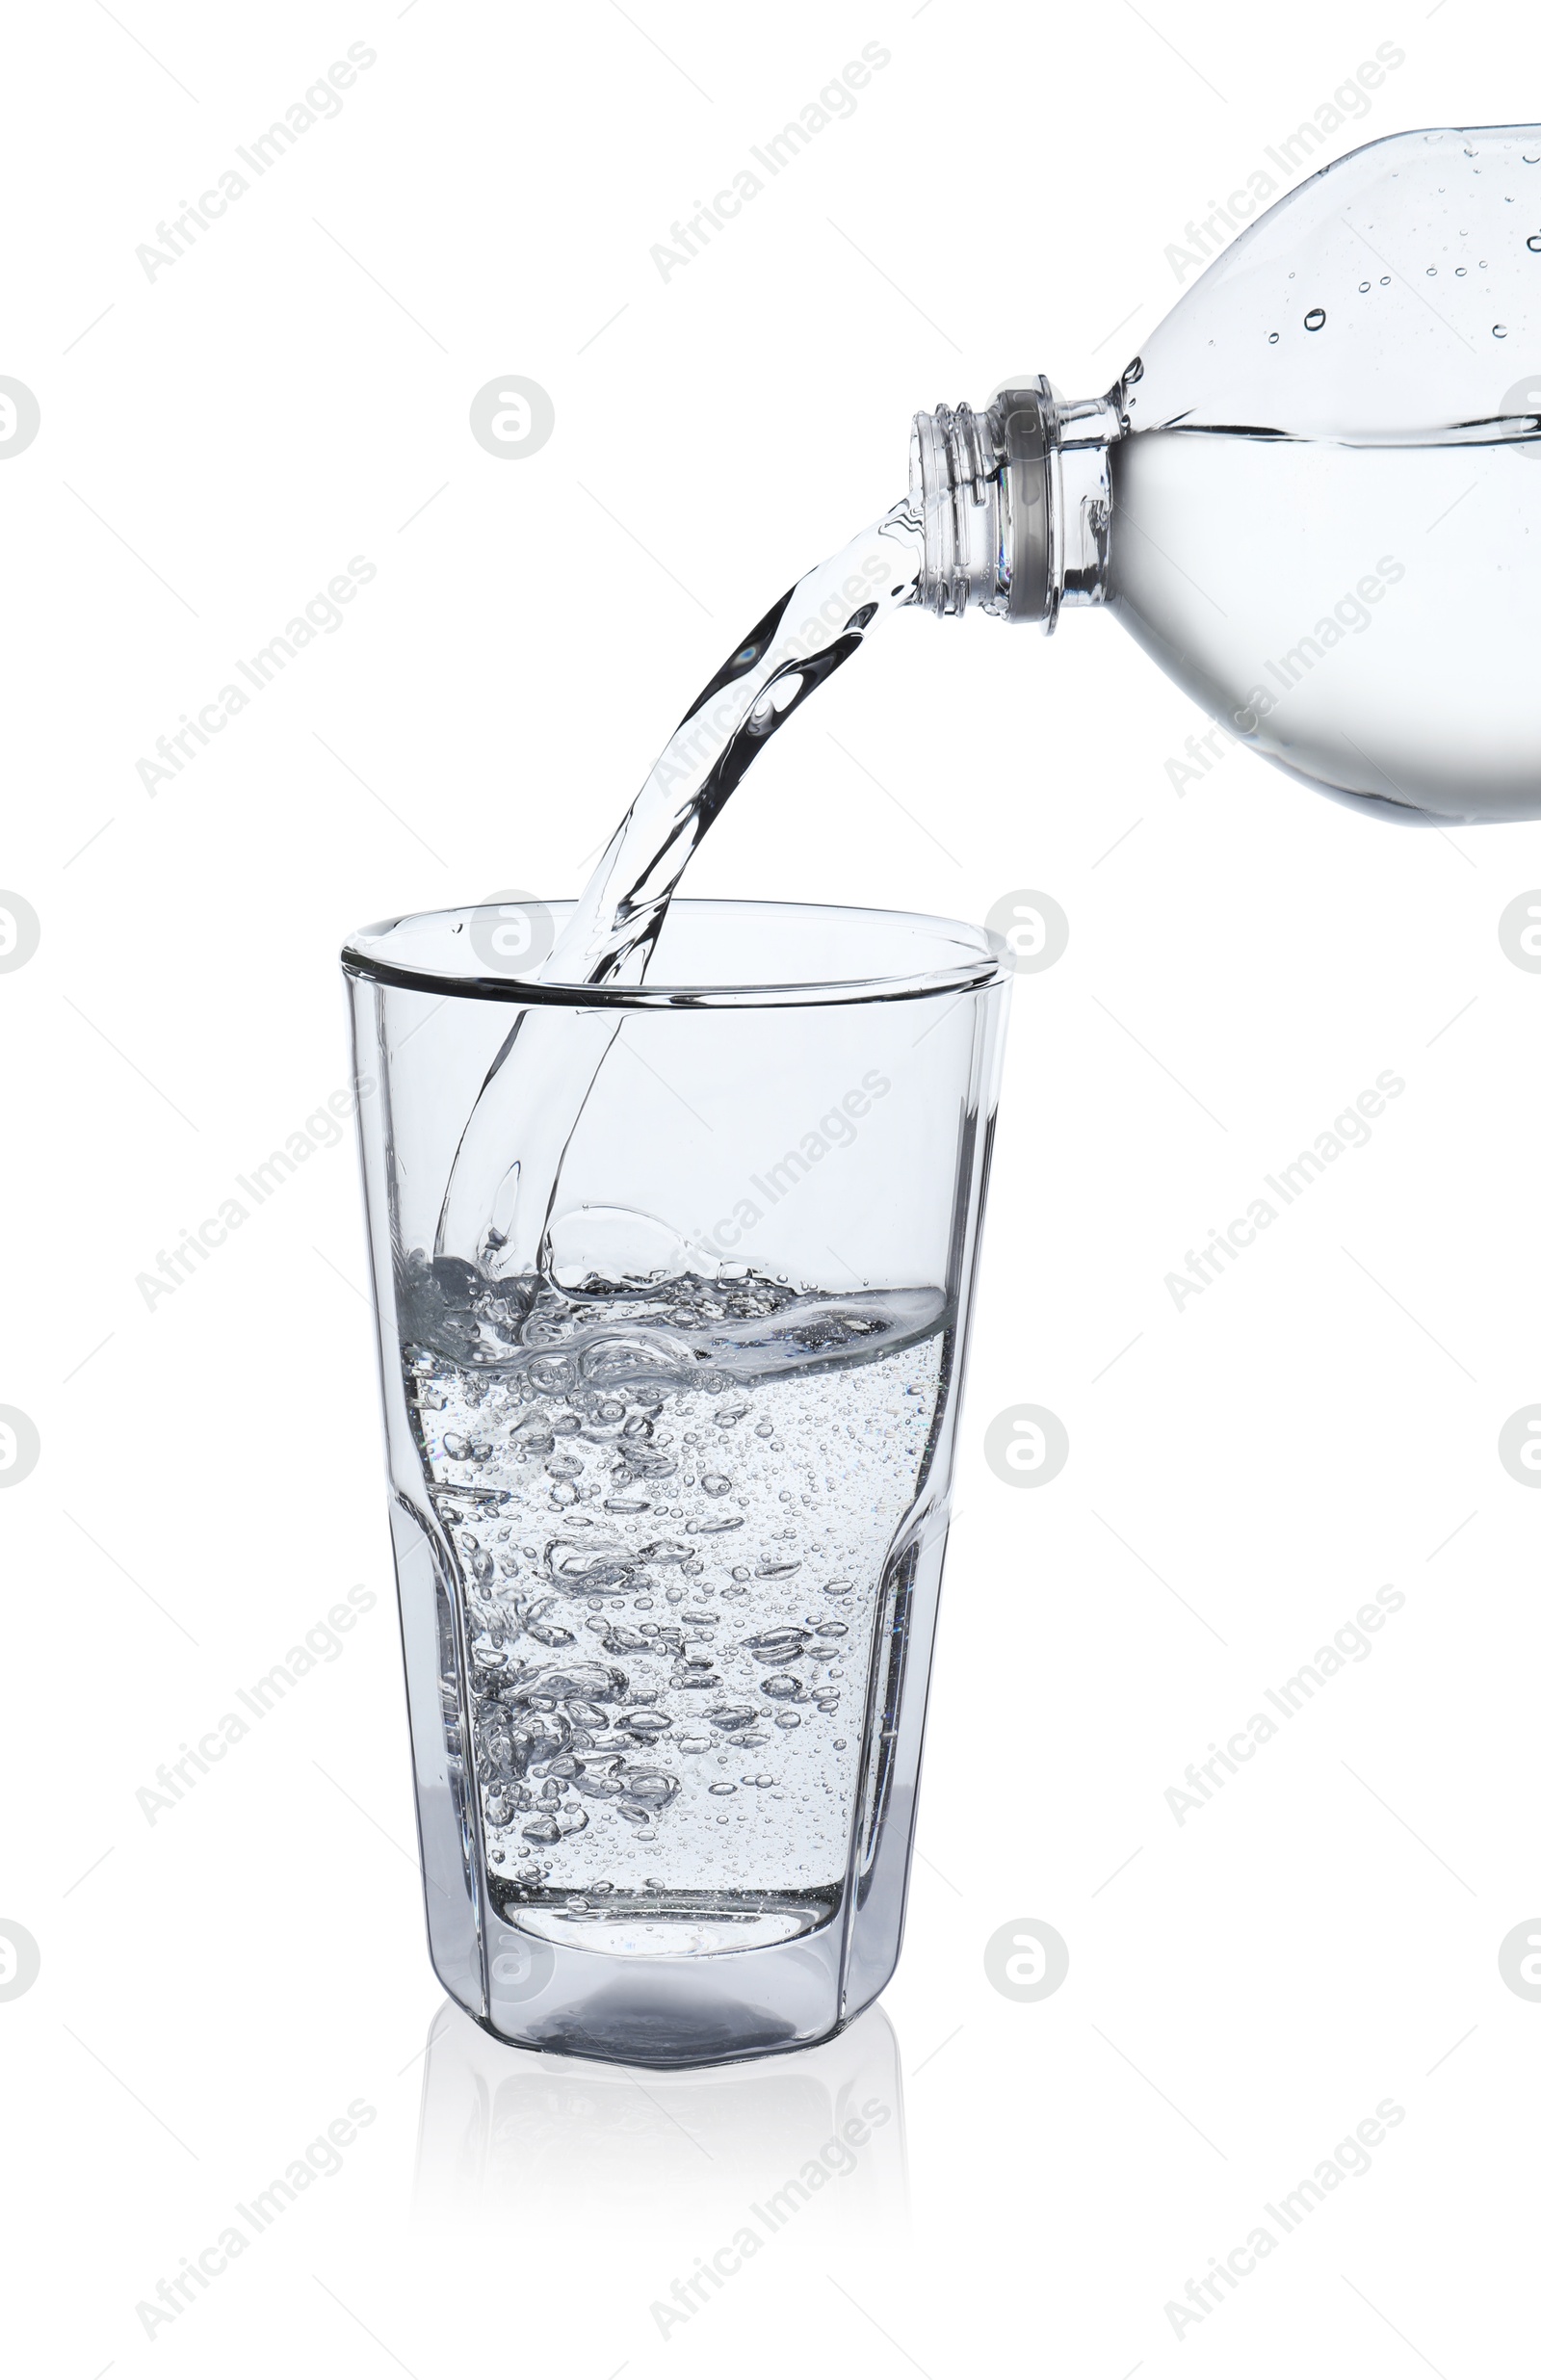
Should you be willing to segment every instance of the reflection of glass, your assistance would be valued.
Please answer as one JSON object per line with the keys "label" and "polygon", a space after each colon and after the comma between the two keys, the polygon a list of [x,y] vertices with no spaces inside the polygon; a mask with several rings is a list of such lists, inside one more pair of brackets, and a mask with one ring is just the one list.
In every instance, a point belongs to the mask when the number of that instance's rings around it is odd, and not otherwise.
{"label": "reflection of glass", "polygon": [[520,2238],[588,2239],[614,2224],[619,2236],[658,2236],[664,2267],[677,2271],[681,2241],[695,2239],[696,2253],[748,2226],[763,2242],[805,2236],[826,2252],[879,2233],[898,2245],[909,2214],[900,2048],[884,2009],[873,2008],[832,2041],[784,2057],[659,2074],[519,2050],[498,2042],[448,2003],[432,2019],[426,2054],[416,2177],[415,2211],[422,2222],[517,2221]]}
{"label": "reflection of glass", "polygon": [[[821,2042],[873,2001],[898,1957],[1007,972],[998,937],[936,919],[850,910],[683,902],[670,906],[646,981],[589,984],[483,971],[475,911],[410,919],[361,933],[346,955],[360,1072],[379,1082],[360,1112],[430,1934],[435,1969],[453,1998],[507,2041],[654,2066],[696,2064]],[[561,1117],[537,1257],[527,1267],[491,1232],[477,1262],[443,1250],[446,1188],[484,1082],[515,1071],[521,1090],[494,1157],[517,1187]]]}

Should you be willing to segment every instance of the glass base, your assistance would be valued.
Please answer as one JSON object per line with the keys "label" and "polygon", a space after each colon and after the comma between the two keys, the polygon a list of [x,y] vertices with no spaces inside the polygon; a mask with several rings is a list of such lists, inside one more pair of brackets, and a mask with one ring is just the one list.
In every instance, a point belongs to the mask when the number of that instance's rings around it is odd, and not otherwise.
{"label": "glass base", "polygon": [[504,1921],[517,1933],[614,1958],[716,1957],[791,1941],[827,1922],[838,1903],[838,1892],[822,1895],[771,1896],[714,1893],[619,1896],[587,1911],[574,1911],[567,1900],[552,1907],[527,1904],[507,1907]]}
{"label": "glass base", "polygon": [[[486,2010],[480,2021],[500,2038],[525,2047],[640,2065],[675,2067],[718,2063],[805,2047],[830,2037],[859,2010],[842,2004],[840,1982],[843,1926],[840,1916],[782,1939],[744,1940],[730,1918],[663,1921],[655,1917],[571,1928],[578,1941],[530,1931],[530,1915],[562,1924],[556,1911],[522,1914],[517,1928],[492,1921]],[[795,1912],[768,1912],[750,1924],[797,1923]],[[727,1942],[707,1939],[716,1930],[729,1933]]]}

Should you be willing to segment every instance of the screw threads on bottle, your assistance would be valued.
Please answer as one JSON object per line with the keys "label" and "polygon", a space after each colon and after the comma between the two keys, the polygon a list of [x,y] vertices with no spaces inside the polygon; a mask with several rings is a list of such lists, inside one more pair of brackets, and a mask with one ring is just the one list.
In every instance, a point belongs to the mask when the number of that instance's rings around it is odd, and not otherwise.
{"label": "screw threads on bottle", "polygon": [[980,415],[965,403],[954,407],[944,405],[915,417],[911,446],[911,503],[923,522],[926,553],[916,600],[939,617],[959,615],[970,605],[989,604],[1002,590],[1002,461],[993,411]]}
{"label": "screw threads on bottle", "polygon": [[912,433],[910,506],[924,532],[924,556],[916,600],[938,616],[955,616],[971,606],[1011,620],[1055,625],[1061,604],[1095,604],[1106,600],[1111,505],[1109,449],[1125,429],[1115,391],[1106,397],[1066,405],[1042,378],[1032,384],[1003,388],[981,412],[964,404],[916,415]]}

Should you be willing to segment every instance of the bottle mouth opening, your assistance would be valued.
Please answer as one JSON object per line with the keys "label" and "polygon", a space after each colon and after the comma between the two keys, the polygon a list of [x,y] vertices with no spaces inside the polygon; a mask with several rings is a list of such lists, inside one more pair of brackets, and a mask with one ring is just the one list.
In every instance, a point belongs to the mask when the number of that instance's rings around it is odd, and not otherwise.
{"label": "bottle mouth opening", "polygon": [[1032,387],[1003,389],[981,412],[965,403],[916,415],[911,437],[911,505],[924,525],[925,554],[916,601],[938,616],[953,616],[973,606],[1014,620],[1049,620],[1054,611],[1051,562],[1051,450],[1054,442],[1055,402],[1046,379]]}
{"label": "bottle mouth opening", "polygon": [[985,408],[943,405],[915,417],[912,433],[910,506],[924,532],[924,553],[915,601],[938,616],[954,616],[973,607],[1013,621],[1036,621],[1052,632],[1061,607],[1106,601],[1111,501],[1109,449],[1127,428],[1118,388],[1093,400],[1067,404],[1042,376],[1031,384],[1002,388]]}

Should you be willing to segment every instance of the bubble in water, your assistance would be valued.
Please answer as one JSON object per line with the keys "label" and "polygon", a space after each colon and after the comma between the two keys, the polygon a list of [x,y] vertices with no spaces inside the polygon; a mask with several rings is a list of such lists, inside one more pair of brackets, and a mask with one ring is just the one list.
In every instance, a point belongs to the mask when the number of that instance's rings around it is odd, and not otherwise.
{"label": "bubble in water", "polygon": [[1497,338],[1502,339],[1507,336],[1507,326],[1501,324],[1493,325],[1493,335]]}
{"label": "bubble in water", "polygon": [[731,1489],[733,1482],[729,1476],[718,1473],[704,1473],[699,1482],[703,1492],[715,1498],[724,1495]]}
{"label": "bubble in water", "polygon": [[1463,266],[1459,266],[1455,268],[1455,277],[1465,277],[1467,269]]}
{"label": "bubble in water", "polygon": [[1431,277],[1437,276],[1437,266],[1431,265],[1425,269],[1426,276]]}
{"label": "bubble in water", "polygon": [[803,1628],[789,1624],[762,1632],[744,1640],[745,1649],[760,1662],[767,1665],[784,1665],[797,1658],[807,1640],[809,1632]]}
{"label": "bubble in water", "polygon": [[800,1727],[802,1718],[798,1713],[791,1711],[784,1711],[776,1713],[776,1723],[779,1727],[789,1730]]}
{"label": "bubble in water", "polygon": [[1359,283],[1359,289],[1361,294],[1368,293],[1371,287],[1371,281],[1367,280]]}
{"label": "bubble in water", "polygon": [[1278,344],[1280,334],[1276,331],[1268,333],[1268,344]]}
{"label": "bubble in water", "polygon": [[1318,331],[1324,326],[1326,319],[1325,310],[1319,306],[1311,308],[1304,318],[1304,327],[1310,331]]}
{"label": "bubble in water", "polygon": [[755,1435],[762,1438],[770,1438],[774,1433],[774,1426],[769,1420],[763,1420],[755,1425]]}
{"label": "bubble in water", "polygon": [[731,1733],[748,1725],[754,1720],[755,1714],[753,1707],[746,1704],[718,1705],[706,1713],[708,1720],[725,1733]]}
{"label": "bubble in water", "polygon": [[727,1796],[736,1792],[737,1788],[733,1783],[726,1781],[718,1781],[712,1783],[708,1789],[710,1793],[716,1796]]}
{"label": "bubble in water", "polygon": [[1541,253],[1541,232],[1529,236],[1527,241],[1527,247],[1531,252]]}

